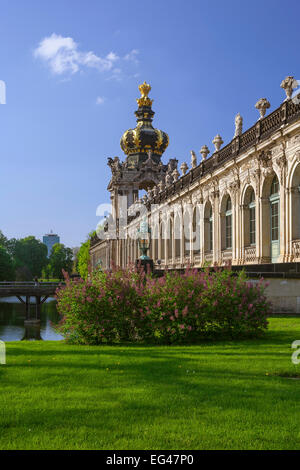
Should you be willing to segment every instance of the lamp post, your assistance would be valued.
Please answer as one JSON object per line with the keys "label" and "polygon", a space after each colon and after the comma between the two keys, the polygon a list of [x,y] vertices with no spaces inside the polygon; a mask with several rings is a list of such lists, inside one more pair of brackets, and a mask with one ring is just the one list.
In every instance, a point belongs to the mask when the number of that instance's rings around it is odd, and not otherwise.
{"label": "lamp post", "polygon": [[151,241],[151,230],[146,219],[142,220],[144,221],[141,221],[137,236],[138,244],[140,251],[141,254],[138,260],[136,260],[136,266],[140,265],[144,267],[144,269],[149,265],[152,272],[153,270],[153,261],[147,254],[148,250],[150,249]]}

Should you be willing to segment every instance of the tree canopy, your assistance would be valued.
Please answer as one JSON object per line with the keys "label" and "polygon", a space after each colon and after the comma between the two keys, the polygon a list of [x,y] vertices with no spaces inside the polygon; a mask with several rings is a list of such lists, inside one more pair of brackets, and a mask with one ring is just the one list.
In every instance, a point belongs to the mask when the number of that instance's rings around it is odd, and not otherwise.
{"label": "tree canopy", "polygon": [[14,256],[17,268],[26,266],[31,273],[32,277],[40,277],[43,269],[48,263],[47,254],[47,247],[39,240],[38,240],[33,236],[29,236],[20,240],[16,240],[14,248]]}
{"label": "tree canopy", "polygon": [[73,254],[72,249],[66,247],[62,244],[58,243],[53,245],[51,253],[49,258],[49,262],[47,266],[47,277],[59,278],[60,279],[63,277],[62,272],[64,270],[70,274],[72,272],[73,264]]}
{"label": "tree canopy", "polygon": [[83,279],[87,279],[88,275],[88,271],[90,262],[90,255],[89,251],[90,247],[90,240],[89,238],[86,242],[82,243],[78,253],[77,256],[78,261],[77,266],[77,268],[78,272]]}
{"label": "tree canopy", "polygon": [[5,247],[0,245],[0,281],[11,281],[15,279],[15,275],[14,264],[13,260],[10,255],[7,251]]}

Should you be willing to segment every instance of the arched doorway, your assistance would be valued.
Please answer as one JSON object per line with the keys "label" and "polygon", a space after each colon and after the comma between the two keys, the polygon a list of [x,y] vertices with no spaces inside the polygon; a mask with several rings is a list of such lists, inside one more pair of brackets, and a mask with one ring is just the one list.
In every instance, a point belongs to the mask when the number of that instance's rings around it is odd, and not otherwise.
{"label": "arched doorway", "polygon": [[182,238],[181,218],[179,214],[176,214],[174,218],[174,228],[175,248],[175,260],[176,262],[180,262],[181,252],[181,236]]}
{"label": "arched doorway", "polygon": [[245,192],[243,204],[243,232],[244,252],[244,256],[245,262],[254,262],[256,259],[256,201],[255,194],[254,190],[252,186],[248,186]]}
{"label": "arched doorway", "polygon": [[210,262],[211,263],[213,259],[213,235],[214,237],[213,228],[213,213],[212,206],[210,201],[207,201],[204,207],[204,258],[206,262]]}
{"label": "arched doorway", "polygon": [[300,164],[298,163],[293,173],[291,184],[291,226],[292,252],[293,260],[300,260]]}
{"label": "arched doorway", "polygon": [[277,176],[275,175],[272,180],[269,199],[270,207],[270,227],[271,233],[270,231],[271,245],[271,262],[276,263],[280,253],[280,203],[279,186],[279,182]]}
{"label": "arched doorway", "polygon": [[193,254],[195,255],[199,255],[200,253],[200,209],[198,205],[193,209],[193,211],[192,230],[193,244]]}

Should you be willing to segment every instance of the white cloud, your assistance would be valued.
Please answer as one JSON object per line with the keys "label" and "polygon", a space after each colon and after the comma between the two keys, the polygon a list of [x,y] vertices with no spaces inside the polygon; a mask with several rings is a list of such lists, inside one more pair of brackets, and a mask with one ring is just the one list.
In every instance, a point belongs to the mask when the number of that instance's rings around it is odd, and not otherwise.
{"label": "white cloud", "polygon": [[76,74],[83,66],[94,68],[101,72],[111,71],[114,67],[115,63],[119,61],[119,57],[113,52],[111,52],[102,58],[91,51],[83,52],[78,49],[78,44],[70,37],[65,37],[53,33],[51,36],[44,38],[34,52],[34,56],[46,63],[54,74],[61,75],[65,73]]}
{"label": "white cloud", "polygon": [[96,100],[96,104],[98,105],[102,105],[104,103],[105,99],[104,97],[98,96]]}
{"label": "white cloud", "polygon": [[132,49],[129,53],[124,56],[124,60],[129,61],[131,61],[135,63],[136,64],[140,63],[139,62],[137,58],[139,51],[136,49]]}

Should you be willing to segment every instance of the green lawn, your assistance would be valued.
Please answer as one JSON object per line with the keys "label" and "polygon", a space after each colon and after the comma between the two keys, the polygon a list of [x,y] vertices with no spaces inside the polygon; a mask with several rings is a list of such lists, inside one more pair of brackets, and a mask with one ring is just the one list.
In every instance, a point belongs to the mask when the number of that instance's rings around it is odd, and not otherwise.
{"label": "green lawn", "polygon": [[269,331],[264,339],[233,342],[228,341],[187,346],[113,346],[91,347],[70,346],[61,342],[21,342],[7,343],[7,365],[0,365],[0,449],[239,449],[300,449],[300,380],[281,377],[276,374],[300,374],[300,365],[296,366],[291,363],[291,343],[300,338],[300,318],[271,318]]}

